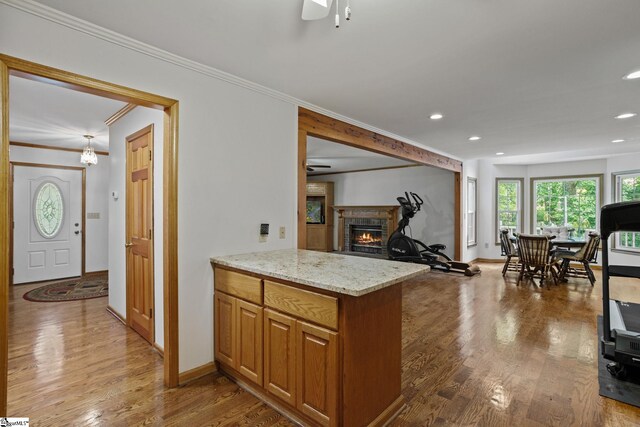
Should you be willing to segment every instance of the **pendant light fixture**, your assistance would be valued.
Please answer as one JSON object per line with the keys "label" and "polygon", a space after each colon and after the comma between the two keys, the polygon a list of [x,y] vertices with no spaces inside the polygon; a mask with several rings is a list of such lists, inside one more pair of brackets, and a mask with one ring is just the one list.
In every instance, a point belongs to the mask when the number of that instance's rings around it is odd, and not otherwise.
{"label": "pendant light fixture", "polygon": [[89,166],[97,164],[97,156],[94,151],[93,147],[91,147],[91,140],[95,137],[91,135],[83,135],[83,137],[87,139],[87,145],[84,149],[81,155],[80,162],[85,165]]}
{"label": "pendant light fixture", "polygon": [[[334,0],[303,0],[302,19],[305,20],[319,20],[327,17],[330,13]],[[335,0],[335,9],[334,24],[336,28],[340,28],[340,0]],[[350,0],[346,0],[346,6],[344,9],[344,17],[346,21],[351,21],[352,11],[350,5]]]}
{"label": "pendant light fixture", "polygon": [[[340,26],[340,15],[339,0],[335,0],[336,2],[335,28],[339,28]],[[352,13],[350,5],[350,0],[347,0],[347,6],[345,7],[344,14],[346,20],[349,21],[351,20],[351,13]]]}

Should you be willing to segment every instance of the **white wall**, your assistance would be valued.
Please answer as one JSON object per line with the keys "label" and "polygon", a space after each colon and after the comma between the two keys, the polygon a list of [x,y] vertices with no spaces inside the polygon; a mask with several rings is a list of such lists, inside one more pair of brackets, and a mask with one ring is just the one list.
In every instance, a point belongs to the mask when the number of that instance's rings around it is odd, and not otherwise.
{"label": "white wall", "polygon": [[[453,257],[454,243],[454,186],[453,173],[448,171],[426,166],[416,167],[345,173],[313,177],[309,177],[309,181],[334,181],[334,205],[398,205],[396,198],[403,195],[405,191],[412,191],[418,194],[425,202],[421,211],[417,213],[410,223],[412,237],[427,244],[438,243],[444,243],[447,247],[446,253]],[[334,223],[334,249],[337,249],[338,239],[337,225],[338,221],[337,214],[335,214]]]}
{"label": "white wall", "polygon": [[[86,213],[99,213],[100,219],[85,219],[85,272],[103,271],[108,269],[108,217],[107,196],[109,176],[109,156],[98,155],[98,165],[86,168]],[[42,149],[18,146],[10,146],[10,161],[80,167],[80,153],[46,149]]]}
{"label": "white wall", "polygon": [[[155,343],[164,348],[163,258],[163,112],[143,107],[137,107],[112,125],[109,129],[110,162],[111,166],[109,185],[109,287],[109,305],[122,316],[126,316],[126,252],[124,247],[126,235],[126,137],[150,124],[154,125],[153,136],[153,185],[154,207],[153,211],[154,233],[154,311]],[[110,195],[115,191],[119,196],[117,200]]]}
{"label": "white wall", "polygon": [[[179,192],[178,201],[179,241],[168,244],[178,245],[179,265],[179,368],[181,372],[213,361],[213,274],[208,258],[217,255],[295,247],[297,120],[297,106],[161,60],[1,4],[0,9],[0,52],[5,54],[180,100],[179,147]],[[286,239],[278,240],[278,233],[272,232],[266,243],[258,243],[259,222],[270,222],[273,230],[286,225]]]}

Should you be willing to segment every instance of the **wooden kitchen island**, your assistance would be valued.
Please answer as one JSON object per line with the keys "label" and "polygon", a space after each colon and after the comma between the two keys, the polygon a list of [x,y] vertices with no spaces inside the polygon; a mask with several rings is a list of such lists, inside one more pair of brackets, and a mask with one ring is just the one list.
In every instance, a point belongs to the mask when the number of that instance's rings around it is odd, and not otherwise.
{"label": "wooden kitchen island", "polygon": [[215,359],[220,370],[246,389],[293,420],[304,425],[343,426],[382,426],[395,417],[405,405],[401,390],[402,282],[430,270],[428,266],[368,258],[291,249],[211,258],[214,269],[214,327]]}

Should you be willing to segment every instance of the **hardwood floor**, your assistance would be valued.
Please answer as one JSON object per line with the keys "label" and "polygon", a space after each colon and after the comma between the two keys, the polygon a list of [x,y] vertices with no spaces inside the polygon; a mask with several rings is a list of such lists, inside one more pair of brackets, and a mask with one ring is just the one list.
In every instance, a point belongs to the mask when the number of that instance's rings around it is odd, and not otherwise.
{"label": "hardwood floor", "polygon": [[[542,290],[529,283],[516,287],[516,273],[509,273],[504,280],[500,273],[501,264],[483,264],[483,274],[471,278],[434,272],[404,284],[403,333],[403,393],[409,405],[392,426],[454,425],[521,426],[564,425],[640,425],[640,409],[598,396],[596,315],[601,312],[600,278],[593,289],[586,280],[570,279],[569,283]],[[291,425],[289,421],[219,374],[212,374],[175,389],[163,389],[163,359],[143,339],[106,312],[107,298],[61,303],[34,303],[23,300],[22,295],[37,285],[19,285],[12,288],[10,302],[9,416],[29,416],[34,426],[65,425],[261,425]],[[640,281],[621,280],[626,286],[613,286],[616,298],[640,302]]]}

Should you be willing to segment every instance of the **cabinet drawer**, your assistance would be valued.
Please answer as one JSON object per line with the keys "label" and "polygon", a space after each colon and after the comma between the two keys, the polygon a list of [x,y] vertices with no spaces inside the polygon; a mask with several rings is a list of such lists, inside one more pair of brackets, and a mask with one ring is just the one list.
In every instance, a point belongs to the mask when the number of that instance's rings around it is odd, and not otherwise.
{"label": "cabinet drawer", "polygon": [[265,280],[264,283],[264,303],[265,305],[324,326],[337,330],[338,324],[338,303],[336,298],[296,288]]}
{"label": "cabinet drawer", "polygon": [[262,303],[262,290],[261,279],[235,272],[219,268],[215,268],[215,289],[248,301],[261,305]]}

